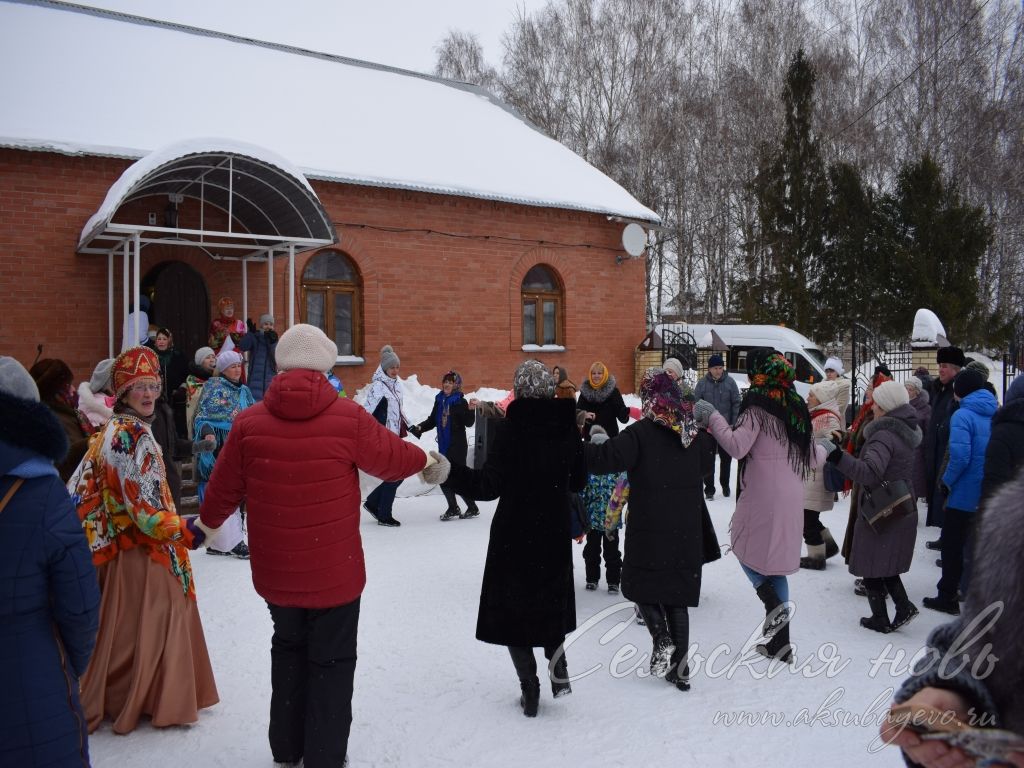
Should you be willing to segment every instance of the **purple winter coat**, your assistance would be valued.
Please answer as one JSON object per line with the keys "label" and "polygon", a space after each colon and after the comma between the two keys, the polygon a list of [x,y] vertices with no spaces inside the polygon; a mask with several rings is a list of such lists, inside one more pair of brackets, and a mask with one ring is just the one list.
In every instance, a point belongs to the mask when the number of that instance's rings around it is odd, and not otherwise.
{"label": "purple winter coat", "polygon": [[[911,483],[916,451],[923,438],[913,406],[907,404],[899,407],[875,419],[864,428],[865,441],[857,458],[843,452],[838,464],[839,470],[854,483],[854,491],[857,495],[857,508],[861,508],[864,488],[876,488],[884,480],[904,480]],[[853,538],[849,559],[849,570],[854,576],[870,578],[883,578],[906,573],[911,565],[916,540],[918,521],[916,513],[894,521],[876,534],[858,513],[854,523]]]}
{"label": "purple winter coat", "polygon": [[[916,498],[928,498],[929,492],[926,470],[926,455],[925,446],[923,440],[916,450],[913,471],[913,489]],[[923,435],[927,428],[931,414],[930,397],[927,391],[922,390],[920,394],[909,402],[916,414],[916,422]]]}
{"label": "purple winter coat", "polygon": [[[731,544],[733,552],[742,564],[763,575],[786,575],[798,572],[802,545],[804,487],[803,478],[790,466],[787,443],[761,431],[761,418],[773,418],[754,406],[741,413],[734,428],[717,412],[711,415],[709,430],[718,442],[733,458],[746,460],[744,469],[740,477],[738,499],[730,527]],[[812,445],[809,463],[811,470],[822,466],[826,454],[823,447]]]}

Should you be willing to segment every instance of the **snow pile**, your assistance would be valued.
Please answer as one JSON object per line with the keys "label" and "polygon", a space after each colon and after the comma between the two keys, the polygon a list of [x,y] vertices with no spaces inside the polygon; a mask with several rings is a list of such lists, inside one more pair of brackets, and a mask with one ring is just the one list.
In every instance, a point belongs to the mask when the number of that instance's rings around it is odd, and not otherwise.
{"label": "snow pile", "polygon": [[916,347],[938,346],[940,338],[946,344],[946,332],[937,315],[931,310],[921,307],[915,314],[912,336],[912,345]]}

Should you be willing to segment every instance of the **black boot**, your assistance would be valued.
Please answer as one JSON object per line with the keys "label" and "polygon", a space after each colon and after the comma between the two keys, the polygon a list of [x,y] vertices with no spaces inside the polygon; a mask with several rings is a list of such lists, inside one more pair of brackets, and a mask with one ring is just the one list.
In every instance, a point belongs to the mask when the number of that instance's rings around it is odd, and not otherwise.
{"label": "black boot", "polygon": [[885,579],[885,585],[895,604],[895,614],[891,625],[894,630],[907,624],[919,614],[919,610],[910,600],[900,577],[896,576]]}
{"label": "black boot", "polygon": [[793,660],[792,646],[790,642],[790,622],[787,615],[787,620],[780,626],[767,642],[756,646],[757,652],[771,659],[776,659],[788,664]]}
{"label": "black boot", "polygon": [[871,617],[865,617],[860,619],[861,626],[884,634],[891,632],[893,628],[888,616],[886,601],[886,593],[883,591],[869,590],[867,596],[872,613]]}
{"label": "black boot", "polygon": [[771,637],[789,618],[787,610],[778,596],[775,589],[770,580],[766,580],[755,590],[765,607],[766,617],[762,629],[765,637]]}
{"label": "black boot", "polygon": [[669,669],[665,676],[666,681],[672,683],[681,691],[690,691],[688,660],[688,650],[689,630],[688,609],[684,607],[672,606],[666,608],[669,629],[674,647],[671,656]]}
{"label": "black boot", "polygon": [[840,552],[840,548],[828,528],[824,528],[821,533],[825,546],[825,558],[828,559],[833,557]]}
{"label": "black boot", "polygon": [[549,676],[551,683],[552,694],[554,698],[558,698],[568,695],[572,693],[571,685],[568,677],[567,664],[563,647],[559,647],[554,653],[549,665]]}
{"label": "black boot", "polygon": [[540,692],[540,685],[537,676],[537,665],[533,649],[529,647],[509,646],[509,651],[521,685],[522,695],[519,702],[526,717],[535,717],[538,711]]}
{"label": "black boot", "polygon": [[659,678],[664,678],[671,664],[671,656],[673,645],[665,612],[661,605],[654,604],[637,604],[652,637],[652,651],[650,665],[650,675]]}

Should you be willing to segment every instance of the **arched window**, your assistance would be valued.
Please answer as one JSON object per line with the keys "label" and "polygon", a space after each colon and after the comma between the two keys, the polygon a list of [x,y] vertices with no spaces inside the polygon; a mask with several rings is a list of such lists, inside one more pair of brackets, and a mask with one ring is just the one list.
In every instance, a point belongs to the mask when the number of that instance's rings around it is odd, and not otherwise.
{"label": "arched window", "polygon": [[563,345],[563,306],[564,294],[560,280],[552,269],[544,265],[536,265],[527,272],[523,279],[521,288],[522,300],[523,345]]}
{"label": "arched window", "polygon": [[335,250],[327,250],[319,253],[308,262],[302,276],[302,308],[305,322],[320,328],[335,341],[340,356],[361,356],[362,348],[361,323],[361,280],[353,263],[347,255]]}

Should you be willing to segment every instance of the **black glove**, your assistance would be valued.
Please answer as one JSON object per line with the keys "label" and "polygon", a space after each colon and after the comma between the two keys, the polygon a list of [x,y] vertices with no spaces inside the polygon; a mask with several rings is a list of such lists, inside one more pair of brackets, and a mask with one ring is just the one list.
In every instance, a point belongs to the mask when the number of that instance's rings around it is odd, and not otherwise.
{"label": "black glove", "polygon": [[944,483],[940,483],[940,491],[944,497],[948,498],[951,492],[950,488]]}
{"label": "black glove", "polygon": [[247,318],[246,323],[249,333],[255,333],[257,329],[254,322],[251,318]]}
{"label": "black glove", "polygon": [[278,336],[277,332],[271,329],[264,332],[264,336],[268,343],[272,345],[278,342]]}
{"label": "black glove", "polygon": [[420,427],[416,425],[410,425],[407,429],[410,434],[417,438],[420,438],[422,434],[422,431]]}

